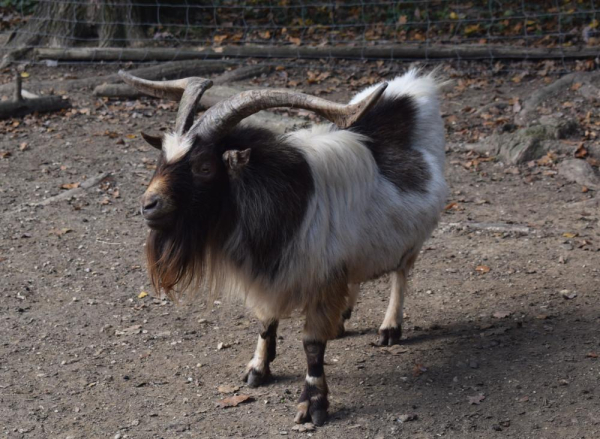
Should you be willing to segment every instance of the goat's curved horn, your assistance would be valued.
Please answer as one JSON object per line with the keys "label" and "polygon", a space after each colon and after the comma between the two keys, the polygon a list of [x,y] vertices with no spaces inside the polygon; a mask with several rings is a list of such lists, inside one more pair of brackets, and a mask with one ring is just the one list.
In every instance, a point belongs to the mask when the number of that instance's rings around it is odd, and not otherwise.
{"label": "goat's curved horn", "polygon": [[176,80],[162,81],[151,81],[136,77],[122,70],[118,73],[124,81],[138,90],[146,94],[156,97],[180,101],[176,122],[175,132],[181,136],[192,126],[197,104],[204,92],[213,85],[212,80],[197,77],[193,77]]}
{"label": "goat's curved horn", "polygon": [[253,90],[240,93],[220,102],[206,111],[203,116],[191,127],[189,134],[211,139],[225,134],[245,118],[262,110],[275,107],[291,107],[311,110],[332,122],[341,128],[348,128],[361,118],[379,99],[387,87],[387,83],[383,83],[371,94],[357,103],[344,105],[325,100],[314,96],[282,90]]}

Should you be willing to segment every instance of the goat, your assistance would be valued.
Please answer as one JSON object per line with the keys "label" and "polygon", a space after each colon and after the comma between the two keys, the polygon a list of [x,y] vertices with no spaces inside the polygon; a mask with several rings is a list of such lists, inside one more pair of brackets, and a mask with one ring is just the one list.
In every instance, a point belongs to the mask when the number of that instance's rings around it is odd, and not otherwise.
{"label": "goat", "polygon": [[[174,132],[158,136],[141,133],[146,141],[162,151],[154,175],[142,199],[141,213],[150,229],[146,248],[150,278],[155,288],[174,298],[184,291],[205,285],[211,292],[226,291],[243,296],[262,324],[255,353],[246,368],[245,379],[250,387],[262,384],[270,377],[270,364],[275,358],[278,321],[298,308],[305,316],[303,342],[308,369],[295,420],[322,425],[328,414],[328,389],[324,373],[324,355],[327,341],[341,334],[356,302],[360,283],[391,272],[391,299],[378,335],[380,346],[400,343],[407,275],[413,266],[423,244],[436,226],[448,192],[444,178],[444,132],[438,97],[439,85],[432,75],[421,76],[414,70],[387,83],[375,85],[357,94],[347,106],[289,90],[256,90],[240,93],[213,106],[194,122],[196,104],[211,82],[201,78],[156,82],[139,79],[120,71],[125,82],[150,95],[180,100]],[[280,136],[262,128],[239,123],[252,114],[271,107],[294,107],[312,110],[335,124],[319,125]]]}

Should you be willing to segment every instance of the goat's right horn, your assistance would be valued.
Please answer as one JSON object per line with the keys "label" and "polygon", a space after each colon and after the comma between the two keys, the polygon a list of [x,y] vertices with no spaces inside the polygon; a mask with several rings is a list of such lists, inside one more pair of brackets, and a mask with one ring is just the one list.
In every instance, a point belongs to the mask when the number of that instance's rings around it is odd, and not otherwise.
{"label": "goat's right horn", "polygon": [[165,81],[151,81],[136,77],[122,70],[118,72],[125,82],[140,91],[151,96],[180,101],[176,122],[175,133],[179,135],[185,134],[192,125],[196,110],[196,106],[205,91],[213,85],[212,81],[208,79],[196,77],[191,77],[182,79]]}
{"label": "goat's right horn", "polygon": [[313,96],[286,90],[270,89],[245,91],[219,102],[205,112],[190,130],[190,134],[210,139],[217,138],[228,132],[245,118],[262,110],[277,107],[290,107],[308,109],[336,124],[340,128],[345,129],[350,127],[372,108],[378,102],[387,86],[387,83],[382,83],[374,89],[372,93],[356,103],[348,104],[340,104]]}

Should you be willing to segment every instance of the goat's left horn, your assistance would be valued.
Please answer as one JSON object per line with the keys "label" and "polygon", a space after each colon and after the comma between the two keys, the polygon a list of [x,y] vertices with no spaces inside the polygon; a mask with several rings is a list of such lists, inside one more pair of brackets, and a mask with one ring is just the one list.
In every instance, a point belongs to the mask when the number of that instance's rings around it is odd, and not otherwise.
{"label": "goat's left horn", "polygon": [[122,70],[118,73],[125,82],[140,91],[151,96],[180,101],[176,122],[175,132],[180,135],[185,134],[192,125],[196,110],[196,106],[205,91],[213,85],[212,81],[208,79],[196,77],[191,77],[182,79],[165,81],[151,81],[136,77]]}
{"label": "goat's left horn", "polygon": [[243,119],[262,110],[277,107],[291,107],[311,110],[332,122],[342,129],[350,127],[372,108],[378,101],[387,87],[387,83],[382,83],[368,96],[356,103],[344,105],[313,96],[300,93],[291,92],[287,90],[253,90],[240,93],[222,101],[207,110],[204,114],[194,125],[190,130],[190,134],[206,138],[213,138],[221,136],[237,125]]}

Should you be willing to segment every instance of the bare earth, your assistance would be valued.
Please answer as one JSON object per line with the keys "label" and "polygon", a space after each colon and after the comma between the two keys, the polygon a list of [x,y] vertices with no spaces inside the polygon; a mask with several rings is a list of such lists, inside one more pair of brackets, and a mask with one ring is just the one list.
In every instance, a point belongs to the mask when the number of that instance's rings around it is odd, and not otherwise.
{"label": "bare earth", "polygon": [[[600,293],[598,289],[600,262],[600,208],[574,204],[597,196],[555,174],[552,166],[509,168],[497,160],[473,164],[461,147],[478,127],[486,134],[481,119],[465,108],[480,108],[495,96],[522,97],[545,83],[534,74],[518,83],[500,75],[465,87],[457,84],[447,90],[443,105],[449,128],[447,177],[451,187],[450,205],[416,265],[407,302],[403,344],[389,349],[373,346],[388,300],[388,278],[365,284],[346,337],[329,343],[325,358],[331,405],[329,423],[311,432],[294,431],[293,417],[306,367],[301,342],[302,319],[298,316],[281,323],[273,383],[253,390],[241,383],[242,370],[253,352],[257,334],[256,320],[240,303],[207,303],[201,295],[177,305],[153,296],[146,275],[142,251],[147,231],[138,213],[138,200],[150,178],[157,153],[140,139],[139,131],[173,123],[175,106],[155,100],[103,103],[86,91],[72,94],[75,110],[66,115],[31,116],[19,121],[0,121],[0,151],[7,152],[0,160],[0,298],[0,438],[191,438],[308,436],[327,438],[600,438]],[[75,198],[38,207],[28,205],[65,191],[61,185],[81,182],[102,172],[112,172],[110,179]],[[36,67],[30,69],[32,80],[70,74],[81,77],[98,72]],[[220,385],[252,399],[234,408],[220,408],[216,402],[232,395],[219,392]],[[598,111],[586,100],[565,109],[558,100],[555,104],[564,112]],[[333,83],[329,99],[348,97],[343,84]],[[279,84],[281,70],[270,75],[262,84]],[[307,72],[300,69],[288,74],[302,80]],[[582,133],[564,147],[575,149]],[[490,223],[501,223],[501,229],[486,226]],[[106,75],[117,66],[101,68]],[[512,119],[512,106],[504,114]]]}

